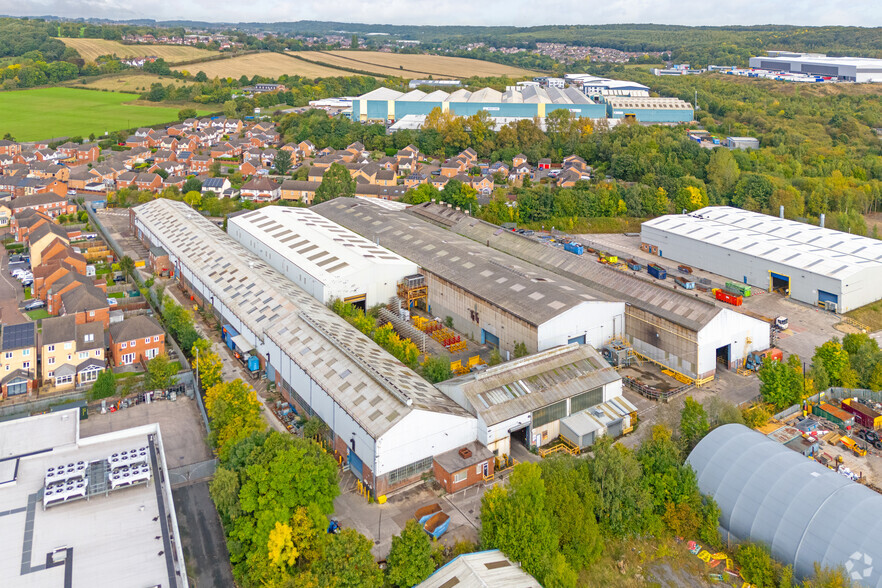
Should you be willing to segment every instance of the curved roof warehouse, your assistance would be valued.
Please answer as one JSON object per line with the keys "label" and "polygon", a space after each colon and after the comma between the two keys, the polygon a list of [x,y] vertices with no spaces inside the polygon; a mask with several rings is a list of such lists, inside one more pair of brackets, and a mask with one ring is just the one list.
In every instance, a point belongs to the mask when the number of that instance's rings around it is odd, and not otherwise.
{"label": "curved roof warehouse", "polygon": [[714,498],[721,510],[720,526],[736,541],[750,540],[764,543],[770,547],[772,556],[786,564],[792,564],[797,577],[813,576],[815,561],[824,566],[844,566],[853,580],[863,586],[882,587],[882,497],[877,493],[834,472],[743,425],[729,424],[713,430],[691,452],[687,461],[695,471],[701,492]]}

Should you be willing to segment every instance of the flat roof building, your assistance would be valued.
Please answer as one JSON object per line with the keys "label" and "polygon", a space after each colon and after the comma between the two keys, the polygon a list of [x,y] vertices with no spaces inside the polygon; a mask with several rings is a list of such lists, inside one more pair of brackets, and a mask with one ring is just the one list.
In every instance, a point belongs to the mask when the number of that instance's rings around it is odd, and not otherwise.
{"label": "flat roof building", "polygon": [[748,65],[752,68],[803,74],[824,77],[834,77],[843,81],[862,82],[882,82],[882,59],[851,57],[830,57],[824,54],[790,52],[786,51],[768,51],[766,56],[751,57]]}
{"label": "flat roof building", "polygon": [[554,279],[566,279],[577,284],[578,291],[588,291],[605,300],[625,303],[624,332],[617,330],[638,353],[662,365],[700,381],[714,376],[719,361],[734,369],[743,361],[745,352],[769,348],[770,334],[768,323],[733,311],[709,300],[701,299],[674,289],[598,263],[586,262],[585,258],[475,218],[442,204],[426,203],[408,208],[410,214],[428,219],[462,236],[550,272]]}
{"label": "flat roof building", "polygon": [[0,553],[0,573],[4,586],[48,587],[71,586],[117,587],[122,586],[155,586],[186,588],[188,583],[159,424],[153,424],[87,437],[80,437],[79,409],[74,408],[0,423],[0,531],[6,546]]}
{"label": "flat roof building", "polygon": [[454,329],[474,340],[497,346],[503,354],[514,352],[515,344],[523,342],[530,353],[573,342],[587,343],[598,347],[611,337],[622,334],[624,329],[624,302],[607,300],[597,292],[543,269],[492,249],[481,243],[455,234],[407,212],[385,209],[366,200],[339,198],[311,207],[314,211],[345,227],[373,240],[417,264],[426,278],[429,312],[435,316],[452,318]]}
{"label": "flat roof building", "polygon": [[246,248],[325,305],[335,298],[358,305],[363,309],[386,303],[395,296],[397,283],[406,276],[417,273],[417,265],[308,209],[291,207],[266,207],[229,217],[227,233]]}
{"label": "flat roof building", "polygon": [[197,302],[211,308],[224,324],[230,324],[254,349],[269,380],[275,382],[284,397],[303,414],[319,417],[331,429],[334,452],[348,461],[351,471],[379,495],[415,479],[432,468],[432,457],[476,439],[476,419],[354,327],[183,202],[158,199],[132,209],[134,233],[148,246],[161,245],[167,252],[181,283]]}
{"label": "flat roof building", "polygon": [[680,123],[691,122],[694,118],[693,105],[678,98],[664,97],[654,97],[606,96],[605,100],[608,107],[607,116],[612,119],[633,119],[639,122],[660,123]]}
{"label": "flat roof building", "polygon": [[572,344],[551,349],[479,371],[473,372],[439,383],[437,387],[478,419],[478,439],[498,456],[511,455],[511,442],[542,446],[560,436],[560,420],[622,395],[622,378],[591,346]]}
{"label": "flat roof building", "polygon": [[732,207],[705,207],[687,215],[667,215],[642,223],[641,241],[654,253],[664,258],[707,270],[756,287],[780,292],[801,302],[829,307],[843,313],[873,302],[882,297],[882,241]]}

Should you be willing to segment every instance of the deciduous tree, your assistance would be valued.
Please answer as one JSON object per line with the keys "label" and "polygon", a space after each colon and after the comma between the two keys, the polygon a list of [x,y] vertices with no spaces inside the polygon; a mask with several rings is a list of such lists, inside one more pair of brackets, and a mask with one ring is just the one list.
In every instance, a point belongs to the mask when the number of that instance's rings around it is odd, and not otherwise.
{"label": "deciduous tree", "polygon": [[394,586],[407,587],[414,586],[425,580],[434,571],[434,564],[432,556],[432,546],[427,534],[416,520],[411,519],[406,523],[405,527],[398,536],[393,537],[390,551],[387,560],[387,578]]}
{"label": "deciduous tree", "polygon": [[326,171],[319,186],[316,190],[315,194],[314,203],[319,203],[339,197],[354,197],[356,184],[349,172],[344,166],[338,163],[333,163]]}

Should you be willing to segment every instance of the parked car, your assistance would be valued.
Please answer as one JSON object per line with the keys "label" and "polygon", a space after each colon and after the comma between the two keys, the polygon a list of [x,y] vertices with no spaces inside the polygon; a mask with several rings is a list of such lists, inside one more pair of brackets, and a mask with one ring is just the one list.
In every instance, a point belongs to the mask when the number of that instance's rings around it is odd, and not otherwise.
{"label": "parked car", "polygon": [[37,299],[38,300],[33,300],[28,303],[24,306],[24,310],[29,311],[40,309],[45,307],[45,303],[41,300]]}
{"label": "parked car", "polygon": [[27,287],[29,287],[33,285],[33,279],[31,278],[32,279],[27,279],[22,281],[22,286],[26,288]]}

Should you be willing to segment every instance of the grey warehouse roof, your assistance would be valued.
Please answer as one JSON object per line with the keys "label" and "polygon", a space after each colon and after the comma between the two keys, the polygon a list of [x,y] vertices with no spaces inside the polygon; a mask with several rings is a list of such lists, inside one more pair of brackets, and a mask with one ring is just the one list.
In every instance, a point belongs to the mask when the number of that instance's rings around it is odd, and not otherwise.
{"label": "grey warehouse roof", "polygon": [[406,213],[384,209],[370,202],[349,198],[339,198],[311,207],[314,211],[368,238],[379,239],[381,245],[420,265],[424,269],[509,312],[529,324],[538,326],[583,303],[601,300],[600,295],[572,281],[429,223]]}
{"label": "grey warehouse roof", "polygon": [[854,579],[864,586],[882,587],[882,498],[879,494],[836,473],[743,425],[729,424],[714,429],[691,452],[687,461],[696,472],[700,491],[714,498],[722,511],[721,526],[737,539],[762,542],[770,547],[773,557],[793,566],[798,577],[812,576],[815,561],[824,566],[844,565]]}
{"label": "grey warehouse roof", "polygon": [[162,236],[164,247],[214,292],[215,300],[227,307],[257,336],[271,339],[365,429],[373,438],[378,438],[414,409],[464,416],[466,412],[423,379],[329,309],[230,237],[210,221],[183,203],[164,199],[158,199],[135,208],[137,221],[154,234]]}
{"label": "grey warehouse roof", "polygon": [[479,371],[466,374],[437,384],[443,390],[460,389],[461,393],[449,393],[454,397],[464,397],[474,410],[487,425],[492,425],[536,410],[560,401],[619,380],[621,376],[591,346],[570,344]]}
{"label": "grey warehouse roof", "polygon": [[587,260],[582,256],[578,256],[474,218],[443,205],[428,203],[409,208],[411,213],[426,217],[451,227],[452,231],[481,243],[489,243],[491,247],[510,252],[513,256],[563,275],[579,284],[581,288],[590,287],[597,296],[607,300],[624,301],[634,306],[698,332],[722,311],[711,302],[689,296]]}
{"label": "grey warehouse roof", "polygon": [[668,215],[645,222],[644,226],[667,232],[682,237],[765,259],[836,279],[844,279],[865,269],[882,267],[882,241],[767,215],[725,206],[704,208],[687,215]]}

